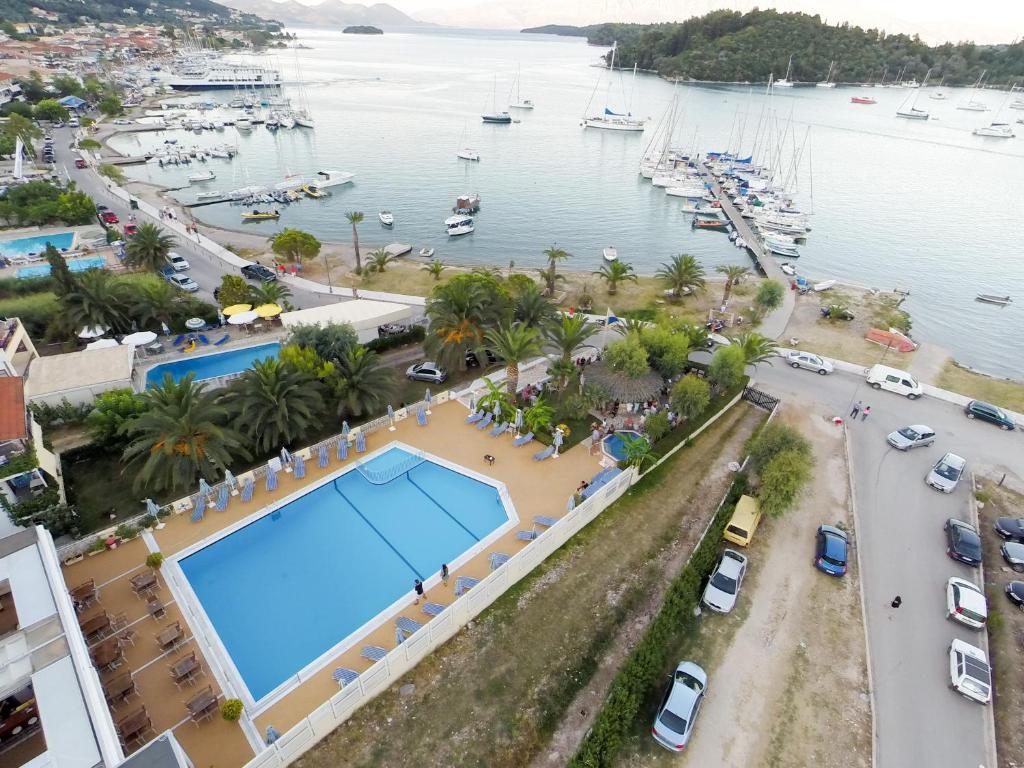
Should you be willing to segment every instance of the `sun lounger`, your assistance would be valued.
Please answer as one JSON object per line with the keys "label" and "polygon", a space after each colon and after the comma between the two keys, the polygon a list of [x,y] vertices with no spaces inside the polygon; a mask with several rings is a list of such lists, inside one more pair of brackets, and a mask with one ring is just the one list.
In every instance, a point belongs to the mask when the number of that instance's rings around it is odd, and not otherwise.
{"label": "sun lounger", "polygon": [[387,654],[386,649],[376,646],[366,646],[362,648],[361,655],[365,659],[376,662],[384,658]]}
{"label": "sun lounger", "polygon": [[400,630],[410,635],[416,632],[417,630],[422,629],[423,625],[415,620],[403,616],[399,616],[395,621],[396,627]]}
{"label": "sun lounger", "polygon": [[425,411],[421,408],[417,410],[416,415],[417,424],[420,426],[427,426],[427,421]]}
{"label": "sun lounger", "polygon": [[553,526],[557,521],[557,519],[552,517],[546,516],[534,516],[533,520],[534,524],[542,526],[549,527]]}
{"label": "sun lounger", "polygon": [[479,583],[479,580],[468,576],[460,576],[456,579],[455,588],[455,595],[456,597],[460,596]]}
{"label": "sun lounger", "polygon": [[487,412],[484,418],[475,426],[479,430],[484,430],[492,423],[493,419],[493,414]]}
{"label": "sun lounger", "polygon": [[492,571],[504,564],[510,559],[510,555],[503,553],[492,553],[489,558],[490,562],[490,567]]}
{"label": "sun lounger", "polygon": [[353,670],[339,666],[333,673],[333,678],[338,684],[342,688],[354,682],[358,678],[359,673]]}
{"label": "sun lounger", "polygon": [[429,616],[437,616],[447,607],[440,604],[428,602],[422,606],[422,612]]}
{"label": "sun lounger", "polygon": [[214,346],[219,346],[227,342],[230,338],[230,334],[225,333],[220,339],[214,342]]}
{"label": "sun lounger", "polygon": [[466,424],[472,424],[477,422],[484,418],[485,412],[481,410],[479,410],[466,417]]}
{"label": "sun lounger", "polygon": [[496,437],[504,433],[508,429],[510,425],[507,421],[498,425],[489,431],[489,436]]}
{"label": "sun lounger", "polygon": [[516,447],[520,447],[529,443],[533,440],[534,435],[532,432],[528,432],[513,441],[513,445]]}
{"label": "sun lounger", "polygon": [[184,334],[181,334],[176,337],[172,345],[176,347],[182,344],[186,337]]}
{"label": "sun lounger", "polygon": [[539,534],[535,531],[519,531],[516,535],[517,540],[526,541],[532,541],[536,539]]}
{"label": "sun lounger", "polygon": [[202,520],[204,516],[205,508],[201,505],[197,505],[194,509],[191,515],[191,522],[198,522]]}
{"label": "sun lounger", "polygon": [[197,338],[198,338],[199,342],[205,345],[209,345],[209,339],[203,334],[199,334]]}
{"label": "sun lounger", "polygon": [[533,459],[536,461],[542,461],[552,456],[556,447],[552,445],[534,454]]}

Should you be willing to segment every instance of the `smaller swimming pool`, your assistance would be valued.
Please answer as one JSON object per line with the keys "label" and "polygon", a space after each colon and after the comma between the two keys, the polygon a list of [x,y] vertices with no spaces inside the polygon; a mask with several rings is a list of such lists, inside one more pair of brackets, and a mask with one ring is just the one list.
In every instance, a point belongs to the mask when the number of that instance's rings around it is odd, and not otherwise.
{"label": "smaller swimming pool", "polygon": [[68,250],[73,246],[75,232],[63,232],[31,237],[25,237],[6,240],[0,240],[0,256],[8,258],[23,256],[33,253],[42,253],[49,243],[59,250]]}
{"label": "smaller swimming pool", "polygon": [[604,438],[602,445],[603,452],[608,456],[618,461],[623,461],[626,457],[622,435],[628,435],[633,438],[640,437],[640,433],[632,430],[619,430]]}
{"label": "smaller swimming pool", "polygon": [[209,354],[183,353],[181,359],[155,366],[148,371],[146,377],[147,387],[162,382],[166,374],[170,374],[176,383],[191,373],[195,373],[195,380],[200,381],[238,373],[248,369],[257,361],[279,357],[280,343],[273,343]]}
{"label": "smaller swimming pool", "polygon": [[[99,257],[88,257],[66,260],[68,267],[71,272],[82,272],[89,269],[100,269],[105,268],[106,264],[105,258],[101,256]],[[30,266],[22,267],[18,269],[16,275],[18,279],[24,279],[37,277],[48,276],[51,272],[51,266],[47,263],[43,263]]]}

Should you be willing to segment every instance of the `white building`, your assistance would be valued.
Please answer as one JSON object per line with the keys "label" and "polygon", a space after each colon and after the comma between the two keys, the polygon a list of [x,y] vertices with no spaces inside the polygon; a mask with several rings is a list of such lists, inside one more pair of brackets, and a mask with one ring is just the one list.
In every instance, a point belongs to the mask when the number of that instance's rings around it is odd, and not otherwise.
{"label": "white building", "polygon": [[43,402],[56,406],[65,398],[73,404],[92,403],[99,394],[114,389],[131,388],[134,357],[134,346],[116,346],[108,348],[82,351],[36,358],[32,361],[26,374],[25,394],[28,402]]}

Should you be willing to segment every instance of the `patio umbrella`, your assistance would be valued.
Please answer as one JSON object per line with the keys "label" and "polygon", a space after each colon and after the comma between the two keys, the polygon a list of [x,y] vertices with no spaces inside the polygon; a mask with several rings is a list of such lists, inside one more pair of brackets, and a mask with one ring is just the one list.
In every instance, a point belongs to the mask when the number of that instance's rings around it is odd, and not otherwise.
{"label": "patio umbrella", "polygon": [[242,502],[249,502],[252,498],[254,490],[254,482],[251,476],[246,479],[241,496]]}
{"label": "patio umbrella", "polygon": [[147,498],[142,501],[146,506],[147,513],[155,517],[159,514],[159,507],[151,498]]}
{"label": "patio umbrella", "polygon": [[208,496],[212,491],[212,489],[207,481],[202,477],[199,482],[199,493],[204,496]]}
{"label": "patio umbrella", "polygon": [[387,414],[389,421],[389,431],[396,431],[395,423],[394,410],[392,405],[388,403],[387,410]]}
{"label": "patio umbrella", "polygon": [[206,321],[202,318],[198,317],[193,317],[188,319],[185,323],[186,328],[193,330],[197,330],[204,327],[206,325]]}
{"label": "patio umbrella", "polygon": [[500,402],[496,402],[494,408],[493,414],[494,422],[498,423],[502,410]]}
{"label": "patio umbrella", "polygon": [[431,404],[431,393],[429,387],[425,391],[424,402],[426,414],[431,414],[430,408]]}
{"label": "patio umbrella", "polygon": [[576,495],[574,494],[569,497],[567,504],[567,511],[571,511],[575,508],[576,504]]}
{"label": "patio umbrella", "polygon": [[329,456],[326,444],[321,444],[319,448],[318,464],[321,469],[327,466],[329,462]]}
{"label": "patio umbrella", "polygon": [[226,324],[225,323],[225,316],[222,311],[218,308],[218,321],[220,325]]}
{"label": "patio umbrella", "polygon": [[161,329],[163,334],[168,336],[171,335],[171,330],[165,322],[161,322]]}
{"label": "patio umbrella", "polygon": [[471,412],[476,412],[476,402],[475,395],[471,394],[469,408]]}
{"label": "patio umbrella", "polygon": [[562,431],[560,429],[556,428],[553,435],[553,446],[555,447],[555,451],[552,458],[557,458],[559,454],[558,453],[559,447],[562,445],[563,441]]}
{"label": "patio umbrella", "polygon": [[274,743],[281,738],[281,734],[272,726],[268,726],[266,732],[266,742],[268,746]]}
{"label": "patio umbrella", "polygon": [[348,447],[349,447],[347,439],[343,439],[339,441],[338,446],[337,455],[339,460],[346,460],[348,456]]}
{"label": "patio umbrella", "polygon": [[518,433],[521,429],[523,425],[523,413],[522,409],[517,408],[516,413],[514,419],[514,430]]}
{"label": "patio umbrella", "polygon": [[101,338],[86,345],[85,350],[96,350],[115,347],[119,345],[115,339]]}
{"label": "patio umbrella", "polygon": [[200,494],[197,498],[194,513],[193,520],[202,519],[202,517],[207,505],[207,499],[205,495]]}
{"label": "patio umbrella", "polygon": [[121,345],[142,346],[154,342],[157,338],[157,334],[150,331],[141,331],[124,336],[121,340]]}
{"label": "patio umbrella", "polygon": [[404,634],[400,628],[396,627],[396,632],[395,639],[396,645],[401,645],[406,638]]}
{"label": "patio umbrella", "polygon": [[358,453],[365,452],[366,448],[366,442],[364,433],[360,431],[357,436],[356,441],[356,449]]}
{"label": "patio umbrella", "polygon": [[230,470],[225,470],[225,484],[230,490],[233,496],[238,494],[238,484],[237,480]]}
{"label": "patio umbrella", "polygon": [[222,512],[226,510],[229,498],[229,489],[226,484],[222,484],[218,490],[218,496],[215,509]]}
{"label": "patio umbrella", "polygon": [[342,429],[342,436],[347,438],[350,432],[350,428],[347,420],[343,420]]}
{"label": "patio umbrella", "polygon": [[295,462],[294,473],[296,478],[305,478],[305,459],[300,455],[295,456]]}
{"label": "patio umbrella", "polygon": [[276,490],[278,483],[276,472],[269,464],[267,468],[266,485],[266,490],[271,491]]}
{"label": "patio umbrella", "polygon": [[78,338],[84,339],[97,338],[104,335],[109,329],[102,326],[94,326],[92,327],[83,327],[78,334]]}
{"label": "patio umbrella", "polygon": [[225,308],[222,310],[222,314],[227,317],[246,312],[252,309],[252,304],[236,304]]}
{"label": "patio umbrella", "polygon": [[274,317],[278,315],[283,311],[281,306],[275,303],[268,303],[255,307],[254,310],[259,317],[264,318]]}
{"label": "patio umbrella", "polygon": [[232,325],[245,325],[251,323],[257,319],[258,315],[253,311],[245,311],[232,316],[228,319],[228,323]]}
{"label": "patio umbrella", "polygon": [[280,456],[282,464],[286,465],[292,462],[293,459],[291,454],[286,447],[282,447],[280,452]]}

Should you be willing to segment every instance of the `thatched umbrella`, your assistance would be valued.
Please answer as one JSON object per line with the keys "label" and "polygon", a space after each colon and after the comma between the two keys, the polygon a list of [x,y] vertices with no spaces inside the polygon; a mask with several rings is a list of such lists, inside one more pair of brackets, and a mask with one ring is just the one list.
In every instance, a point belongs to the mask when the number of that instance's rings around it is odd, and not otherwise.
{"label": "thatched umbrella", "polygon": [[632,377],[622,372],[616,371],[605,361],[601,361],[590,364],[585,368],[588,381],[600,389],[605,391],[611,399],[621,402],[644,402],[655,399],[659,396],[664,384],[662,377],[656,372],[651,371],[639,377]]}

